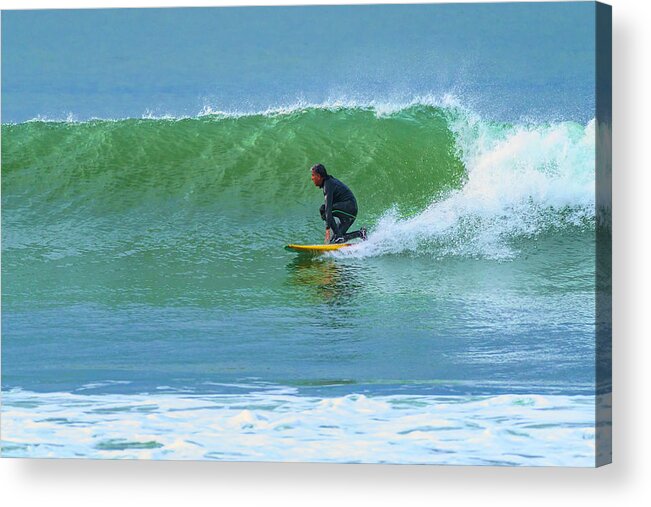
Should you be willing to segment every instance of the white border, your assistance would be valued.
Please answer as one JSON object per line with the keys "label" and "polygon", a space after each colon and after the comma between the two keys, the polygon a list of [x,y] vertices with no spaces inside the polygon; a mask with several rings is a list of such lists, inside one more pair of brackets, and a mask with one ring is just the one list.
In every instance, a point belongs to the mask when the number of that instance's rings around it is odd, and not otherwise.
{"label": "white border", "polygon": [[[492,3],[487,0],[452,0],[445,2],[440,0],[436,1],[420,0],[407,1],[403,0],[379,0],[375,1],[367,0],[304,0],[209,0],[135,0],[131,2],[125,0],[119,1],[99,0],[0,0],[0,9],[30,9],[77,8],[124,8],[147,7],[190,7],[213,6],[264,6],[287,5],[331,5],[354,4],[402,4],[435,3]],[[548,2],[556,2],[559,0],[540,0]],[[503,2],[510,2],[514,0],[496,0]]]}

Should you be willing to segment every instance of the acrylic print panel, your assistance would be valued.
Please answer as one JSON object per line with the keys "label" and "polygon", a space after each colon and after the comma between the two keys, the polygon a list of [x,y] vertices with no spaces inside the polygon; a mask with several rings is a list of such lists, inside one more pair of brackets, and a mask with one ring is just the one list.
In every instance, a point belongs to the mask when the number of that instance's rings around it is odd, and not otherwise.
{"label": "acrylic print panel", "polygon": [[[593,466],[610,462],[610,7],[589,2],[223,8],[7,11],[2,13],[2,457],[103,458],[553,466]],[[351,244],[332,251],[302,253],[285,249],[287,244],[340,246],[338,239]]]}

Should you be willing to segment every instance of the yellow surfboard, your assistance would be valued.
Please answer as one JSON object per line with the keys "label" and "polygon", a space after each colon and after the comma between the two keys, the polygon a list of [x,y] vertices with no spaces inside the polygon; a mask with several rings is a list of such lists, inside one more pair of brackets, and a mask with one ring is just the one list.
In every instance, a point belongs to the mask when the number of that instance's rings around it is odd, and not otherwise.
{"label": "yellow surfboard", "polygon": [[340,243],[338,244],[324,244],[308,245],[288,244],[285,248],[296,252],[318,254],[330,251],[334,251],[353,245],[350,243]]}

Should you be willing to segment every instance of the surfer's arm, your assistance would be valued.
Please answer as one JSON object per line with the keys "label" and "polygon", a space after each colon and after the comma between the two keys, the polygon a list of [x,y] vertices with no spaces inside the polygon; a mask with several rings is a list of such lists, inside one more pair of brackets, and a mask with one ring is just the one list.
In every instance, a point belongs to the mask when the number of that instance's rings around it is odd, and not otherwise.
{"label": "surfer's arm", "polygon": [[325,215],[326,229],[334,229],[334,221],[332,213],[333,199],[333,189],[328,180],[324,183],[325,197]]}

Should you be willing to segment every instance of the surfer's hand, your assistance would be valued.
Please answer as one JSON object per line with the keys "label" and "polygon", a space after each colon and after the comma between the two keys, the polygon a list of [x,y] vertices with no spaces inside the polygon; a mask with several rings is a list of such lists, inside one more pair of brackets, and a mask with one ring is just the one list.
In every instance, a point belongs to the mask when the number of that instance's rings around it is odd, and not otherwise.
{"label": "surfer's hand", "polygon": [[330,239],[330,229],[326,229],[325,234],[325,238],[324,242],[325,244],[329,243]]}

